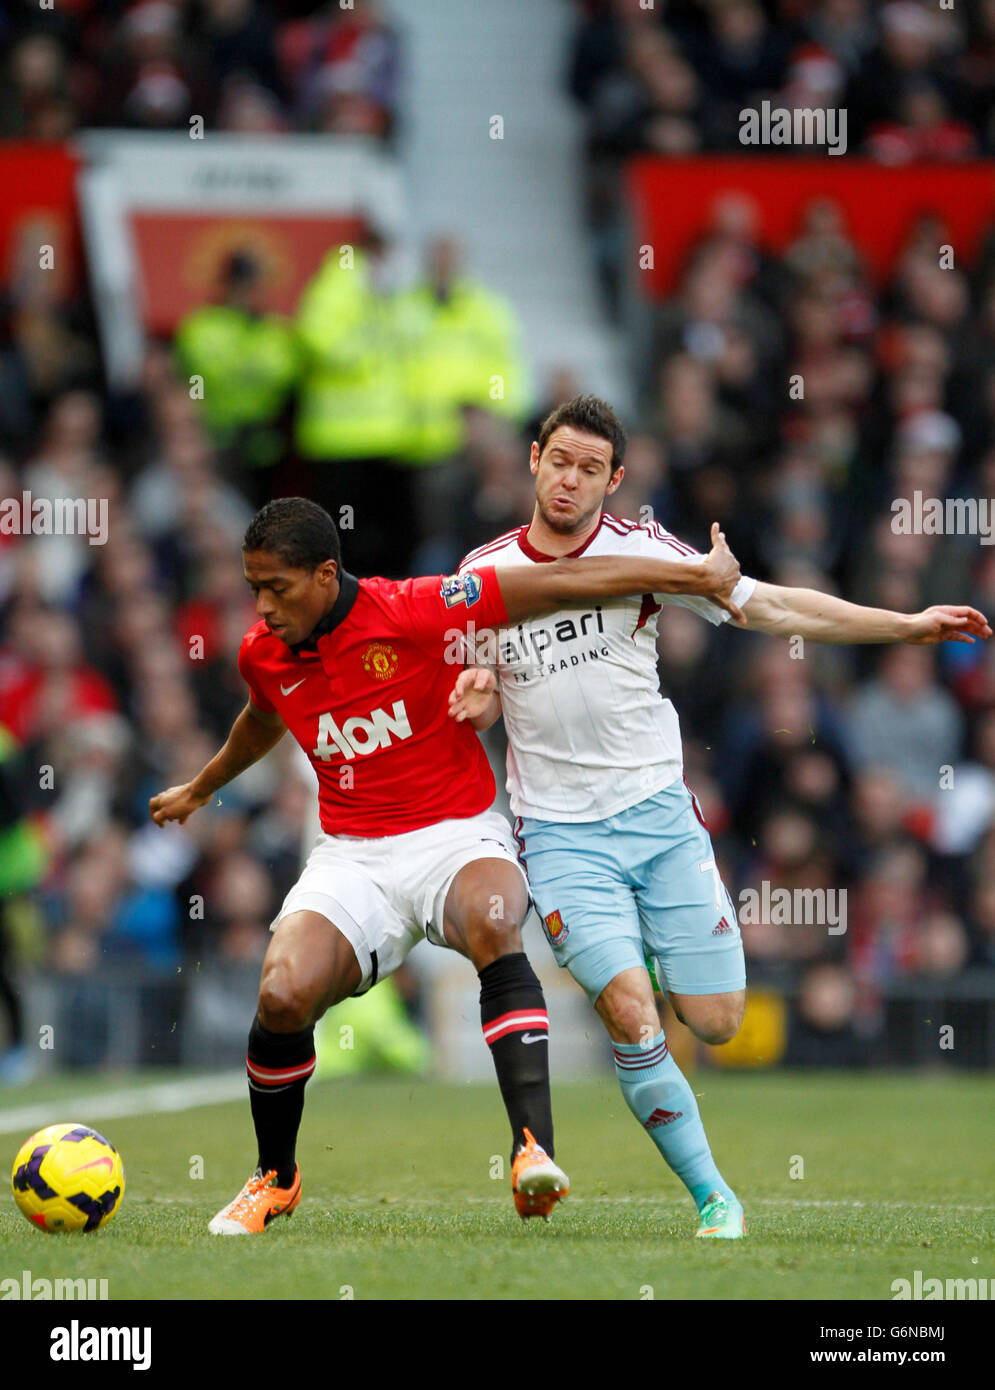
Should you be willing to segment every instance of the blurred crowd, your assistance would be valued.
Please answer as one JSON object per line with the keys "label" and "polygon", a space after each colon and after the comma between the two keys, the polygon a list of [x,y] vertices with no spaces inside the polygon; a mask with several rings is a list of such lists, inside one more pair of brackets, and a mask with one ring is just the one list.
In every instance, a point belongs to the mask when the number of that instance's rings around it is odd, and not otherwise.
{"label": "blurred crowd", "polygon": [[155,130],[189,129],[191,117],[201,116],[205,129],[259,135],[293,131],[372,136],[389,143],[397,127],[401,56],[397,33],[379,0],[355,0],[352,5],[236,0],[61,0],[47,7],[25,0],[0,6],[0,38],[7,55],[0,97],[0,135],[32,140],[63,140],[79,128],[108,126]]}
{"label": "blurred crowd", "polygon": [[[578,15],[567,67],[568,91],[583,110],[586,133],[586,206],[600,272],[610,299],[617,297],[617,265],[623,234],[622,172],[627,158],[635,154],[690,155],[702,152],[769,155],[772,147],[741,144],[741,113],[768,101],[776,109],[846,111],[846,152],[895,166],[923,159],[956,162],[995,154],[995,0],[943,6],[932,0],[663,0],[646,7],[637,0],[574,0]],[[812,155],[811,147],[778,147],[779,157]]]}
{"label": "blurred crowd", "polygon": [[326,505],[342,530],[346,563],[359,574],[449,570],[516,505],[499,474],[516,475],[519,506],[527,500],[519,427],[529,398],[516,320],[502,300],[466,276],[454,241],[439,237],[427,246],[423,276],[401,285],[382,269],[390,248],[373,232],[357,246],[332,247],[291,319],[261,311],[259,267],[246,252],[225,261],[216,299],[182,320],[173,341],[149,343],[138,390],[118,396],[102,386],[92,304],[44,284],[34,296],[29,266],[9,303],[0,368],[0,498],[12,500],[25,527],[21,502],[87,497],[107,508],[96,534],[39,535],[0,525],[0,1040],[23,1031],[23,1015],[9,986],[12,954],[70,979],[109,978],[136,967],[168,979],[206,959],[238,964],[262,960],[271,915],[296,878],[313,789],[286,743],[266,764],[250,769],[186,826],[153,827],[147,814],[150,795],[190,778],[217,750],[246,699],[235,655],[256,614],[241,569],[240,541],[255,510],[271,495],[305,494]]}
{"label": "blurred crowd", "polygon": [[[234,658],[255,611],[241,572],[240,541],[255,508],[269,495],[304,492],[325,504],[341,527],[345,565],[357,573],[450,572],[469,549],[530,519],[533,496],[527,449],[547,409],[590,385],[564,368],[530,392],[513,315],[461,269],[459,249],[445,237],[428,246],[418,283],[399,287],[384,270],[386,247],[371,234],[346,272],[335,247],[289,321],[258,309],[258,268],[240,252],[227,261],[215,299],[181,324],[175,341],[148,344],[140,387],[126,396],[106,392],[89,293],[36,273],[27,257],[5,292],[0,343],[0,498],[105,498],[108,539],[0,534],[0,1000],[17,1031],[17,999],[4,989],[11,954],[76,981],[131,963],[168,978],[207,959],[249,964],[262,958],[270,916],[295,878],[311,790],[285,743],[183,826],[152,827],[148,797],[195,774],[217,749],[246,698]],[[995,499],[995,239],[973,265],[941,268],[942,223],[927,217],[913,225],[887,284],[873,283],[836,204],[816,199],[782,256],[758,245],[757,210],[739,194],[721,200],[673,295],[655,308],[616,514],[657,521],[704,550],[711,520],[720,518],[747,574],[905,612],[943,601],[995,612],[995,547],[976,534],[903,535],[894,527],[894,498]],[[713,628],[669,605],[659,614],[661,682],[682,717],[688,780],[701,799],[731,893],[752,887],[846,889],[845,933],[816,924],[745,923],[750,978],[798,993],[786,1055],[795,1062],[903,1061],[889,1049],[888,994],[898,986],[945,990],[975,967],[995,967],[995,646],[820,648]],[[90,5],[65,1],[54,36],[17,38],[9,58],[19,76],[3,97],[7,132],[58,135],[59,120],[138,120],[127,75],[147,28],[188,58],[244,75],[247,65],[281,123],[330,129],[306,99],[356,16],[337,7],[272,27],[260,5]],[[717,117],[707,139],[721,143],[721,106],[703,98],[755,40],[742,91],[779,90],[797,53],[785,34],[826,43],[875,118],[866,74],[908,54],[916,4],[781,3],[776,42],[768,10],[743,0],[720,7],[674,2],[639,20],[636,5],[590,6],[574,52],[574,87],[594,112],[609,86],[639,85],[641,43]],[[995,5],[936,12],[927,55],[980,148],[991,138],[976,101]],[[86,85],[97,55],[120,58],[120,105],[112,111]],[[478,354],[473,386],[445,365]],[[287,79],[291,48],[313,81]],[[218,113],[226,104],[227,82],[213,84]]]}
{"label": "blurred crowd", "polygon": [[846,108],[849,148],[890,164],[921,158],[961,159],[995,151],[995,3],[984,0],[968,5],[942,5],[923,0],[664,0],[648,7],[637,0],[575,0],[579,16],[569,62],[569,90],[586,111],[590,156],[616,158],[636,152],[686,154],[701,150],[740,151],[740,112],[765,100],[788,109]]}
{"label": "blurred crowd", "polygon": [[263,270],[248,252],[235,252],[223,266],[218,301],[196,309],[178,324],[174,360],[202,404],[204,422],[221,466],[258,507],[272,496],[307,494],[326,508],[350,539],[352,565],[367,573],[433,572],[458,558],[458,533],[468,480],[462,455],[477,415],[522,422],[528,403],[528,374],[516,318],[505,301],[465,273],[458,243],[443,235],[427,243],[422,274],[408,284],[400,272],[396,246],[371,227],[358,244],[333,247],[303,291],[294,318],[262,311]]}
{"label": "blurred crowd", "polygon": [[[872,284],[838,205],[821,198],[807,207],[796,240],[774,259],[756,241],[757,208],[737,193],[718,202],[713,228],[694,250],[674,295],[653,309],[639,425],[619,500],[638,518],[641,507],[704,550],[711,519],[723,518],[745,571],[784,585],[821,589],[869,606],[909,612],[940,602],[973,604],[989,615],[995,610],[995,555],[990,510],[995,504],[995,236],[971,267],[944,266],[945,227],[933,217],[914,222],[887,284]],[[880,648],[759,645],[734,633],[711,634],[679,608],[660,615],[661,675],[682,716],[689,780],[707,804],[731,882],[848,889],[847,932],[830,938],[825,926],[746,925],[747,952],[763,970],[819,965],[824,988],[812,992],[814,1012],[845,1010],[847,1026],[834,1027],[842,1061],[860,1052],[859,1039],[881,1025],[887,986],[898,980],[941,981],[995,958],[995,650],[986,644]],[[909,534],[897,507],[924,499],[960,499],[975,509],[957,534]],[[819,1056],[831,1056],[817,1027]]]}
{"label": "blurred crowd", "polygon": [[[260,482],[213,433],[208,403],[193,396],[178,344],[150,345],[140,392],[124,401],[79,386],[36,401],[38,437],[0,464],[0,496],[107,498],[107,544],[91,547],[84,538],[0,535],[0,723],[18,747],[20,815],[37,828],[49,858],[33,882],[35,952],[70,976],[131,959],[165,972],[212,955],[235,961],[261,956],[270,914],[295,877],[309,792],[282,745],[271,762],[248,771],[184,827],[153,828],[146,815],[149,795],[191,777],[218,748],[245,698],[234,655],[255,614],[241,571],[239,546]],[[995,550],[976,535],[896,535],[890,500],[912,494],[995,498],[995,274],[987,261],[974,277],[936,269],[936,246],[916,227],[887,294],[875,296],[859,275],[859,256],[831,208],[818,206],[783,260],[765,265],[741,218],[703,245],[677,296],[661,307],[657,359],[633,427],[616,513],[643,521],[650,515],[704,550],[710,520],[721,517],[747,573],[908,612],[934,602],[969,602],[995,613]],[[815,1043],[798,1040],[796,1057],[856,1061],[881,1028],[885,996],[894,981],[932,981],[939,989],[970,966],[995,963],[995,650],[982,647],[806,648],[710,627],[679,607],[665,607],[660,617],[661,682],[681,713],[689,781],[702,800],[733,896],[751,886],[847,889],[846,933],[831,936],[824,925],[748,923],[743,932],[753,978],[802,983]],[[458,450],[421,468],[446,474],[455,498],[427,553],[428,569],[450,571],[469,548],[528,519],[533,495],[526,450],[545,408],[585,385],[560,372],[524,426],[499,412],[468,405]],[[308,461],[290,449],[293,484],[346,504],[356,495],[334,460]],[[361,573],[363,514],[342,532],[346,564]],[[805,381],[803,400],[775,399],[768,384],[797,371]],[[387,572],[405,573],[401,535]],[[408,517],[408,553],[423,540]]]}

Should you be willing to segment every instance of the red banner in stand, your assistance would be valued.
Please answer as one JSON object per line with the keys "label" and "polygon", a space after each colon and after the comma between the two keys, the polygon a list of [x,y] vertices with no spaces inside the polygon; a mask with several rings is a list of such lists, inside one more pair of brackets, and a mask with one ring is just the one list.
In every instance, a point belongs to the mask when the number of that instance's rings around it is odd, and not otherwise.
{"label": "red banner in stand", "polygon": [[0,202],[0,274],[4,286],[8,286],[28,256],[38,266],[41,246],[48,245],[53,247],[52,272],[57,277],[59,293],[71,292],[78,286],[81,261],[75,186],[77,162],[65,148],[55,145],[10,142],[0,144],[0,185],[4,190]]}
{"label": "red banner in stand", "polygon": [[842,208],[846,233],[860,247],[871,275],[879,281],[887,277],[915,219],[927,213],[938,216],[944,228],[943,242],[953,245],[956,265],[972,266],[988,231],[995,227],[995,164],[884,166],[864,160],[825,156],[815,159],[730,157],[684,158],[642,157],[632,160],[626,171],[635,244],[632,253],[638,266],[638,247],[653,247],[653,268],[640,271],[639,281],[650,297],[659,298],[676,289],[693,247],[709,232],[717,200],[730,193],[744,194],[756,204],[759,243],[771,252],[782,253],[800,234],[805,209],[814,199],[830,197]]}
{"label": "red banner in stand", "polygon": [[342,243],[354,244],[363,231],[359,218],[316,214],[293,216],[227,216],[216,214],[156,212],[132,213],[130,219],[143,290],[142,318],[147,332],[170,336],[183,316],[218,295],[220,273],[226,259],[236,251],[252,252],[263,270],[265,308],[292,316],[304,286],[312,278],[329,250]]}

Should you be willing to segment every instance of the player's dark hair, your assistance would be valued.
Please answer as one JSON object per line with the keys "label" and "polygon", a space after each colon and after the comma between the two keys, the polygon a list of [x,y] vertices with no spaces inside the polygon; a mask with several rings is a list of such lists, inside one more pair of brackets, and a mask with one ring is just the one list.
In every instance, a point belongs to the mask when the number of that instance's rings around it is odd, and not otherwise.
{"label": "player's dark hair", "polygon": [[616,472],[622,466],[627,440],[625,429],[608,403],[593,395],[579,395],[555,408],[542,423],[538,439],[539,454],[542,454],[551,435],[558,427],[567,426],[606,439],[612,444],[611,473]]}
{"label": "player's dark hair", "polygon": [[341,548],[337,529],[330,515],[316,503],[301,497],[271,499],[254,517],[247,528],[242,545],[242,551],[266,551],[278,556],[283,564],[312,572],[329,558],[341,564]]}

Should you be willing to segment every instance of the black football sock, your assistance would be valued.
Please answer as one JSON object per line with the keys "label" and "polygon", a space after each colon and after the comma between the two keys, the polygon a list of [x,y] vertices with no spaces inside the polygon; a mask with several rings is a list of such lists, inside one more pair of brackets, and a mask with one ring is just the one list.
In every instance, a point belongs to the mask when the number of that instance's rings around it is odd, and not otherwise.
{"label": "black football sock", "polygon": [[296,1164],[295,1158],[296,1140],[303,1111],[305,1086],[316,1065],[313,1027],[294,1033],[275,1033],[265,1028],[256,1018],[250,1031],[247,1058],[251,1110],[257,1138],[259,1166],[264,1173],[275,1169],[277,1185],[286,1188],[293,1182]]}
{"label": "black football sock", "polygon": [[512,1158],[525,1141],[523,1130],[528,1128],[540,1146],[553,1157],[553,1127],[549,1086],[548,1035],[548,1017],[541,986],[525,954],[520,952],[501,957],[479,971],[481,1019],[484,1038],[490,1047],[500,1088],[513,1132]]}

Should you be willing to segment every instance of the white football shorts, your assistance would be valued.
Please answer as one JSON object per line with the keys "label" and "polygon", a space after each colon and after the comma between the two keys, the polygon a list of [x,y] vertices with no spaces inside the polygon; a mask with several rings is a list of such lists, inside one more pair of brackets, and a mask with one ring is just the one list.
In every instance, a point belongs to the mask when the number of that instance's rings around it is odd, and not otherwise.
{"label": "white football shorts", "polygon": [[287,895],[269,930],[275,931],[281,919],[298,910],[313,910],[331,921],[352,944],[363,975],[357,994],[364,992],[399,968],[414,945],[424,938],[437,945],[447,946],[443,931],[445,901],[454,877],[465,865],[480,859],[503,859],[515,865],[527,885],[509,823],[497,812],[487,811],[472,817],[447,819],[436,824],[394,836],[367,838],[319,834],[298,881]]}

